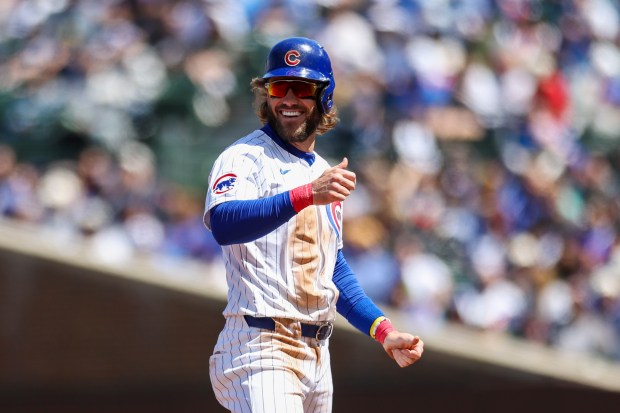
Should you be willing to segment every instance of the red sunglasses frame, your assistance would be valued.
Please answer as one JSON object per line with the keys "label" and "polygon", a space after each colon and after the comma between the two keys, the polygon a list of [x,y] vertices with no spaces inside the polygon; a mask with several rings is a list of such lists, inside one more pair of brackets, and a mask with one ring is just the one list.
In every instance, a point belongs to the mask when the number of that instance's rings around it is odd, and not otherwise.
{"label": "red sunglasses frame", "polygon": [[320,85],[316,83],[299,80],[276,80],[274,81],[268,82],[264,85],[269,95],[276,98],[284,98],[288,92],[289,89],[292,90],[294,95],[299,99],[315,98]]}

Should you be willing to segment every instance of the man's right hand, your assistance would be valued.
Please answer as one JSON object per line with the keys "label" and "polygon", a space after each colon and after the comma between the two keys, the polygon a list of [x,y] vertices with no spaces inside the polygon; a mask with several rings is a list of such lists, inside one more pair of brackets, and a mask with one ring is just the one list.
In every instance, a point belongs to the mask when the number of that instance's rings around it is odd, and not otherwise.
{"label": "man's right hand", "polygon": [[346,169],[348,165],[348,160],[346,157],[337,165],[328,169],[318,178],[312,182],[313,205],[326,205],[338,201],[342,201],[348,197],[355,188],[356,182],[356,177],[355,173]]}

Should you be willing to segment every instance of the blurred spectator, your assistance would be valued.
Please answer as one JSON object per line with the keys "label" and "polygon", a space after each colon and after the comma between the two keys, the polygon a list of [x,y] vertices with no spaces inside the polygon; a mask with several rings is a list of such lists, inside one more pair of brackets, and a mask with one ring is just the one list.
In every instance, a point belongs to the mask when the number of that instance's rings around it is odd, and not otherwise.
{"label": "blurred spectator", "polygon": [[398,298],[398,306],[405,312],[412,326],[416,326],[421,332],[427,332],[440,328],[447,319],[448,312],[451,308],[454,285],[454,280],[452,272],[448,265],[438,256],[426,250],[422,242],[418,238],[405,235],[400,235],[396,241],[395,251],[400,265],[401,287]]}
{"label": "blurred spectator", "polygon": [[398,265],[395,258],[387,249],[388,240],[386,229],[379,220],[371,216],[366,215],[345,220],[344,232],[347,238],[346,251],[347,261],[357,277],[361,285],[374,302],[385,304],[393,304],[393,295],[399,279]]}

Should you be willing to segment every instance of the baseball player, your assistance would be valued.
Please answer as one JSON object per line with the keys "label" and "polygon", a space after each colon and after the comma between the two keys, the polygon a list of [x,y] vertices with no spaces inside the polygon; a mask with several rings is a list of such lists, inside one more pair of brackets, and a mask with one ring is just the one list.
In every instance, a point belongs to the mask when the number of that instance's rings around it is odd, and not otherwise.
{"label": "baseball player", "polygon": [[335,84],[329,57],[323,47],[311,39],[296,37],[277,42],[268,55],[265,75],[252,80],[257,115],[264,126],[231,144],[217,159],[210,174],[204,221],[223,250],[228,288],[227,306],[224,311],[225,323],[210,359],[210,376],[216,399],[231,412],[297,413],[308,412],[326,413],[331,411],[333,390],[328,345],[337,311],[363,333],[378,341],[399,366],[404,367],[415,363],[422,355],[423,343],[417,336],[397,331],[361,288],[342,253],[343,202],[355,188],[356,175],[347,169],[347,158],[332,168],[314,149],[316,136],[331,130],[339,121],[333,99]]}

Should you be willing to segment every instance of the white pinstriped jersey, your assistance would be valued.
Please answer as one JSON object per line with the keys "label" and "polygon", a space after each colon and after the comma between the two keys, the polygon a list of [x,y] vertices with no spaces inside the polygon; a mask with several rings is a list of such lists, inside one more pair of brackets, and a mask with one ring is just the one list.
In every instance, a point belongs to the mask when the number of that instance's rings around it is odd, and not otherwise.
{"label": "white pinstriped jersey", "polygon": [[[312,206],[305,208],[287,222],[268,234],[252,242],[222,246],[224,255],[228,288],[228,303],[224,311],[224,316],[247,314],[260,317],[285,317],[307,322],[332,321],[336,318],[336,305],[338,291],[332,279],[338,249],[342,247],[342,204],[338,202],[330,205]],[[315,153],[315,161],[311,164],[284,149],[262,130],[256,130],[228,147],[217,159],[210,174],[205,213],[205,224],[210,229],[209,210],[218,204],[232,200],[252,200],[276,195],[312,181],[330,167],[324,159]]]}

